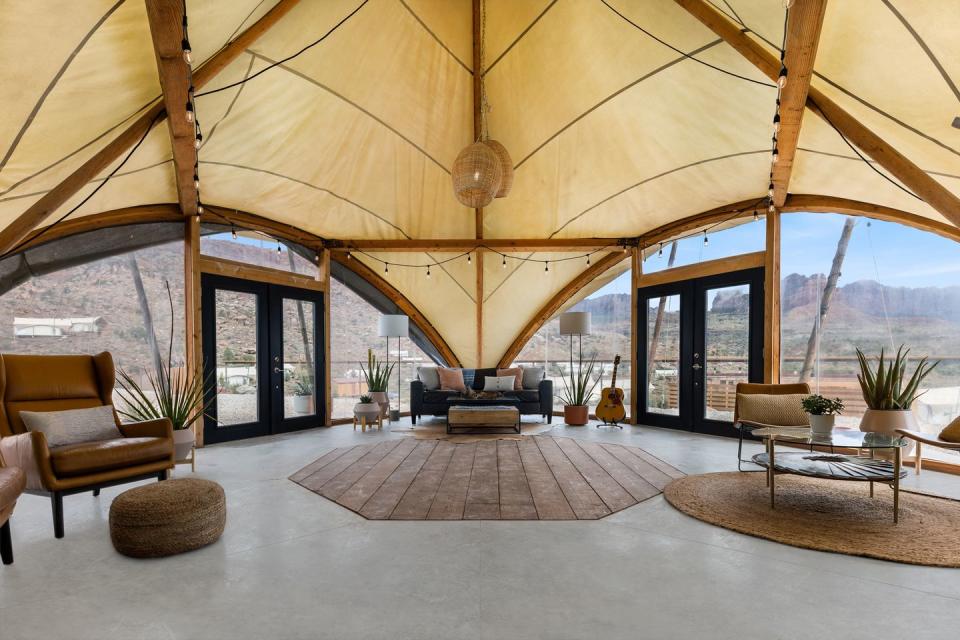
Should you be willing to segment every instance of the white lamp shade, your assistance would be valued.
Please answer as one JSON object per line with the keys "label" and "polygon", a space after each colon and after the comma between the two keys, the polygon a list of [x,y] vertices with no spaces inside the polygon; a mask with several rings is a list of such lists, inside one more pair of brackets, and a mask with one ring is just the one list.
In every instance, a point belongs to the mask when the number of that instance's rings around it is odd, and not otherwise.
{"label": "white lamp shade", "polygon": [[591,332],[591,316],[590,312],[567,312],[560,315],[559,319],[560,335],[589,335]]}
{"label": "white lamp shade", "polygon": [[379,319],[379,337],[408,337],[409,333],[409,318],[405,315],[382,315]]}

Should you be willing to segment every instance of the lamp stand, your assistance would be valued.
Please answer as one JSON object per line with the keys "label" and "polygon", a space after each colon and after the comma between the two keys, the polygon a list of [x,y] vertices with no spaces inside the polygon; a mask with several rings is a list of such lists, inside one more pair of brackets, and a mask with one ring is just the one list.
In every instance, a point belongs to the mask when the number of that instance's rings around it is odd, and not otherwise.
{"label": "lamp stand", "polygon": [[395,421],[399,421],[400,417],[401,397],[400,395],[401,391],[401,356],[400,345],[401,337],[397,335],[398,341],[398,360],[397,364],[398,392],[398,405],[397,409],[390,409],[390,421],[391,425]]}

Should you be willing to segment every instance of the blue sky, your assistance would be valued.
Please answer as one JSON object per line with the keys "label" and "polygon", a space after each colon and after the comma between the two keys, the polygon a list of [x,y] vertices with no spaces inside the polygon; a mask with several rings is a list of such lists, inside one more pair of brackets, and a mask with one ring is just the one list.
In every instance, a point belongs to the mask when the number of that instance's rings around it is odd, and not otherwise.
{"label": "blue sky", "polygon": [[[960,285],[960,243],[929,233],[898,224],[857,217],[842,270],[841,285],[859,280],[876,280],[891,286],[944,286]],[[792,213],[782,215],[782,274],[799,273],[806,275],[829,272],[846,216],[835,214]],[[711,234],[709,245],[705,247],[701,237],[687,239],[680,242],[675,266],[762,250],[764,246],[765,227],[763,220]],[[630,276],[628,272],[590,296],[630,292]],[[666,268],[669,252],[666,246],[663,257],[653,256],[644,262],[644,271],[651,272]]]}

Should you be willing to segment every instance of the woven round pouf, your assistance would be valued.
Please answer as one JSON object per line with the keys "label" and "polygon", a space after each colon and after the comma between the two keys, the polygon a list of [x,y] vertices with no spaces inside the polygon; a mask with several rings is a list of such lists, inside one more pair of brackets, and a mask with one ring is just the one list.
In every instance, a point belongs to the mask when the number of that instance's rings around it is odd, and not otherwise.
{"label": "woven round pouf", "polygon": [[200,548],[218,540],[224,530],[226,518],[225,494],[221,486],[215,482],[198,479],[174,479],[134,488],[119,495],[111,504],[109,520],[111,539],[116,550],[123,555],[139,558],[164,557]]}

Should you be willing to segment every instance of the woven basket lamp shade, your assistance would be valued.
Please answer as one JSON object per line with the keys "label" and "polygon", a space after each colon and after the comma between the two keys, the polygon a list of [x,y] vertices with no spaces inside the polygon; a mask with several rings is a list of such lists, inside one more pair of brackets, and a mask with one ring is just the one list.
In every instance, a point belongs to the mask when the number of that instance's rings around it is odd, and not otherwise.
{"label": "woven basket lamp shade", "polygon": [[481,142],[476,142],[463,149],[455,160],[452,170],[452,177],[454,192],[460,203],[472,208],[481,208],[489,205],[500,189],[503,172],[499,156],[488,145]]}
{"label": "woven basket lamp shade", "polygon": [[514,178],[514,173],[512,160],[506,148],[496,140],[489,139],[483,142],[495,152],[499,159],[502,171],[502,177],[499,189],[495,195],[496,198],[502,198],[507,196],[511,190]]}

